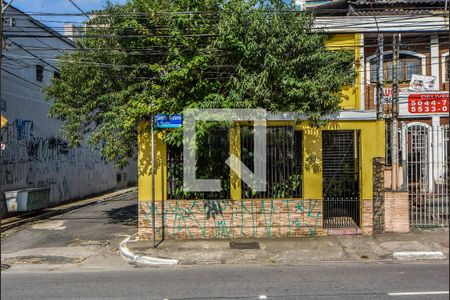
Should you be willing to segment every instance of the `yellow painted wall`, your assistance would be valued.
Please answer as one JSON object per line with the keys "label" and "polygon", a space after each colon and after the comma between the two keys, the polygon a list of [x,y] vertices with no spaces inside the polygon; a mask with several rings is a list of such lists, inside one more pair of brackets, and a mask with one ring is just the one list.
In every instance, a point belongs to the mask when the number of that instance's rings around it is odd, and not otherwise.
{"label": "yellow painted wall", "polygon": [[312,128],[305,122],[297,126],[296,125],[296,130],[303,130],[303,185],[302,189],[303,193],[303,198],[308,199],[322,199],[322,137],[321,130],[317,128]]}
{"label": "yellow painted wall", "polygon": [[[141,122],[138,127],[138,201],[152,201],[152,176],[151,139],[150,126],[148,122]],[[154,137],[155,148],[155,201],[167,200],[167,159],[166,146],[162,140],[163,137],[162,132],[155,132],[155,139]]]}
{"label": "yellow painted wall", "polygon": [[[292,122],[268,122],[268,126],[295,125],[295,129],[303,131],[303,199],[323,199],[322,171],[322,130],[358,130],[360,134],[360,169],[361,199],[373,199],[372,161],[376,157],[384,157],[385,149],[385,125],[383,120],[377,121],[333,121],[323,128],[311,128],[306,121],[296,125]],[[142,123],[139,127],[139,201],[151,201],[151,165],[150,134],[148,123]],[[167,199],[167,185],[166,145],[162,141],[161,133],[157,131],[155,135],[156,155],[156,174],[155,178],[156,186],[156,200]],[[239,126],[230,129],[230,151],[240,158],[240,136]],[[236,173],[231,171],[231,199],[240,201],[241,195],[241,181]]]}
{"label": "yellow painted wall", "polygon": [[[235,125],[234,127],[230,128],[229,135],[230,151],[230,155],[233,154],[240,159],[241,157],[241,151],[240,146],[241,144],[240,129],[239,125]],[[242,181],[240,177],[240,167],[239,170],[239,174],[230,169],[230,187],[231,189],[230,194],[232,200],[237,200],[241,199],[242,187]]]}
{"label": "yellow painted wall", "polygon": [[360,63],[357,61],[360,56],[360,34],[337,34],[332,36],[325,43],[326,47],[332,50],[337,50],[344,49],[353,50],[355,57],[355,66],[357,74],[354,85],[350,86],[344,87],[343,92],[344,98],[341,104],[341,109],[361,109],[360,96],[360,92],[361,74],[359,74],[359,68],[356,66]]}
{"label": "yellow painted wall", "polygon": [[348,121],[332,122],[325,128],[323,130],[360,130],[360,185],[361,191],[360,196],[362,200],[367,199],[373,199],[373,170],[372,168],[373,158],[378,157],[385,157],[385,123],[383,119],[378,121]]}

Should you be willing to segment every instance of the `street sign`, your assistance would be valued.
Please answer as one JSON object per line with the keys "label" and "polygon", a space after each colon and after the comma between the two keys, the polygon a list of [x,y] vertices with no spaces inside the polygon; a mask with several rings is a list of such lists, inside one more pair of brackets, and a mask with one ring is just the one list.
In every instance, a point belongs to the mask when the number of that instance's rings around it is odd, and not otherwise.
{"label": "street sign", "polygon": [[157,114],[155,118],[155,128],[160,129],[177,128],[181,127],[182,123],[182,115],[180,114],[166,115],[168,114]]}

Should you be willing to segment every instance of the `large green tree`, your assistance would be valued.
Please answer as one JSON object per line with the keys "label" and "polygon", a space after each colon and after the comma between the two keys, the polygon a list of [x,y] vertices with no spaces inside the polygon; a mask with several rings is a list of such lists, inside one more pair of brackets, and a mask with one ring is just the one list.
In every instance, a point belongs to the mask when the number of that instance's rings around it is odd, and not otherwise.
{"label": "large green tree", "polygon": [[343,86],[352,83],[354,58],[351,51],[330,51],[323,45],[328,36],[313,29],[314,17],[307,13],[290,11],[288,6],[280,0],[262,1],[236,0],[133,0],[124,5],[109,5],[103,10],[95,12],[95,17],[86,24],[82,38],[78,39],[78,48],[61,56],[59,62],[62,76],[53,79],[46,91],[48,99],[53,99],[50,114],[64,121],[62,132],[71,145],[76,145],[86,138],[90,144],[101,147],[104,158],[117,162],[119,166],[125,165],[128,157],[134,155],[135,151],[138,122],[156,113],[180,113],[185,108],[264,108],[273,112],[293,111],[306,116],[316,124],[322,117],[338,110],[342,97],[341,90]]}

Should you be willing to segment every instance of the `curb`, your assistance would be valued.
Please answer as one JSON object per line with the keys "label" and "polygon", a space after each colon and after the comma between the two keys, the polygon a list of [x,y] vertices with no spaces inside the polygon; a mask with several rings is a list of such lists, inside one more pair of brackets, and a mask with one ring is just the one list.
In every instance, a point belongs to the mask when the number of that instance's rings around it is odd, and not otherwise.
{"label": "curb", "polygon": [[[86,202],[77,204],[77,201],[73,202],[72,201],[73,205],[69,207],[58,209],[56,207],[50,208],[50,211],[46,212],[45,211],[41,214],[27,218],[22,219],[9,223],[7,223],[1,226],[1,232],[3,232],[13,228],[24,224],[41,220],[73,210],[84,207],[101,202],[106,201],[114,197],[120,196],[136,190],[138,188],[134,187],[130,188],[120,191],[121,190],[114,192],[110,193],[103,196],[98,196],[93,198],[90,202],[89,199],[81,200]],[[70,203],[63,205],[68,205],[72,203]]]}
{"label": "curb", "polygon": [[[161,266],[163,265],[168,266],[172,266],[177,265],[179,261],[175,259],[168,259],[156,258],[148,256],[136,254],[131,251],[127,246],[127,244],[130,240],[132,236],[137,235],[135,234],[128,237],[121,242],[119,248],[119,252],[122,258],[131,263],[142,264],[140,265]],[[134,242],[138,240],[136,239],[131,241]]]}
{"label": "curb", "polygon": [[429,260],[444,259],[446,258],[443,252],[437,251],[436,252],[430,251],[416,251],[412,252],[394,252],[393,255],[394,258],[400,260]]}

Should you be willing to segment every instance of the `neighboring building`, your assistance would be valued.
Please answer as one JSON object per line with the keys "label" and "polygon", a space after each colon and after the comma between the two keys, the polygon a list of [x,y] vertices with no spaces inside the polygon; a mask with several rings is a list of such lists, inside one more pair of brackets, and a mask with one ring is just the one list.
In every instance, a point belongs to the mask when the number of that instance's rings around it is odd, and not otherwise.
{"label": "neighboring building", "polygon": [[300,11],[302,11],[310,9],[323,5],[331,3],[337,0],[294,0],[292,1],[291,2],[291,8]]}
{"label": "neighboring building", "polygon": [[[372,111],[376,110],[376,75],[377,37],[380,32],[384,38],[382,74],[385,80],[383,105],[387,120],[386,127],[386,187],[391,188],[391,162],[390,143],[391,131],[389,119],[391,110],[393,64],[392,55],[393,33],[401,33],[398,79],[400,89],[399,114],[400,128],[399,130],[401,161],[398,177],[403,188],[409,192],[409,211],[411,226],[448,226],[449,206],[448,186],[449,92],[448,62],[449,58],[449,10],[447,0],[425,0],[403,1],[399,0],[381,1],[352,0],[348,1],[340,0],[314,9],[321,19],[340,18],[339,24],[351,30],[359,30],[364,41],[363,70],[364,93],[362,97],[366,109]],[[428,79],[429,87],[422,86]]]}
{"label": "neighboring building", "polygon": [[[1,129],[2,143],[6,148],[2,151],[1,180],[2,191],[14,200],[15,194],[7,191],[20,191],[17,197],[28,194],[28,204],[22,207],[21,203],[15,202],[17,206],[11,205],[10,210],[29,210],[81,198],[134,184],[136,180],[136,162],[131,162],[130,166],[120,171],[102,160],[98,150],[92,151],[85,144],[78,148],[69,148],[64,140],[58,136],[61,122],[48,117],[50,102],[45,101],[42,88],[49,84],[51,77],[58,76],[57,58],[65,49],[70,50],[75,48],[75,44],[67,38],[10,5],[4,15],[4,29],[5,41],[2,65],[1,114],[8,120],[8,124]],[[34,203],[32,197],[37,197]]]}

